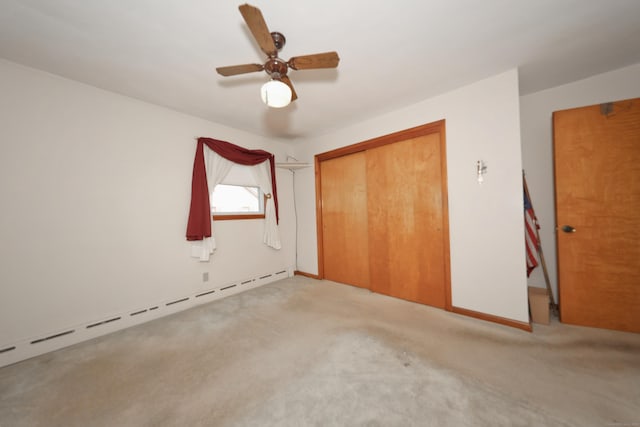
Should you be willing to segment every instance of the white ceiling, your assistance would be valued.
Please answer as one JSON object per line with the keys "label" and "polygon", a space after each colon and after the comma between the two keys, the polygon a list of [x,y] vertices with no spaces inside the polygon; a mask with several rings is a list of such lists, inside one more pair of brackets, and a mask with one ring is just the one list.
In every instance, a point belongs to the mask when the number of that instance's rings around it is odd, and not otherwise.
{"label": "white ceiling", "polygon": [[336,50],[342,59],[337,69],[289,71],[299,99],[284,109],[269,109],[260,101],[259,88],[269,77],[263,72],[230,77],[219,76],[214,69],[219,66],[264,62],[265,58],[249,32],[237,8],[244,0],[0,0],[0,57],[102,88],[260,135],[275,136],[292,140],[338,128],[433,96],[519,66],[522,95],[640,62],[640,0],[253,0],[251,4],[260,8],[270,30],[283,32],[288,42],[280,53],[282,58]]}

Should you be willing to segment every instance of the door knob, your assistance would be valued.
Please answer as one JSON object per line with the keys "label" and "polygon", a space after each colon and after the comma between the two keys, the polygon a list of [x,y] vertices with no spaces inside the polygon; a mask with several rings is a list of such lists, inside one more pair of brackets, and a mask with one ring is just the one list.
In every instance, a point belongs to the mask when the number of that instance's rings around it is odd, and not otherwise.
{"label": "door knob", "polygon": [[563,232],[568,233],[575,233],[576,231],[576,229],[571,226],[567,225],[565,225],[561,228]]}

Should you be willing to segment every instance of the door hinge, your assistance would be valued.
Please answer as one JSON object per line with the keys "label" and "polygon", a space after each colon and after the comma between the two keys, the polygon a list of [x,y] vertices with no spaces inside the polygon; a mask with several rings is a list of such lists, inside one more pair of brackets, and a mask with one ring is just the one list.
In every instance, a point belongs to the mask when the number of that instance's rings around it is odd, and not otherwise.
{"label": "door hinge", "polygon": [[609,103],[604,103],[600,104],[600,110],[601,114],[607,116],[613,112],[613,103],[611,102],[607,102]]}

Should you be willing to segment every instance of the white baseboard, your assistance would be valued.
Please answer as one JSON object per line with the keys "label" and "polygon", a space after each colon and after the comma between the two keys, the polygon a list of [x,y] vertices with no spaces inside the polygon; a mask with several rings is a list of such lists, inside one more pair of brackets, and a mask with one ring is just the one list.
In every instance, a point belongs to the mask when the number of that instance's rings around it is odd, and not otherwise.
{"label": "white baseboard", "polygon": [[55,331],[46,332],[34,337],[21,339],[17,342],[0,345],[0,367],[8,365],[104,335],[182,311],[276,281],[293,276],[293,268],[288,269],[242,280],[166,301],[151,304],[132,310],[90,320],[81,324],[72,326]]}

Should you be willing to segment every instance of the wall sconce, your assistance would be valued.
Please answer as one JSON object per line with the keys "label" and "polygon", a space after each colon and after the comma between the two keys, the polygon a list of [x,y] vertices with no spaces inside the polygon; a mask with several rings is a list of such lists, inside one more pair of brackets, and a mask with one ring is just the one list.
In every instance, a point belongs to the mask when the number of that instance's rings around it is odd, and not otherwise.
{"label": "wall sconce", "polygon": [[484,176],[487,171],[487,167],[483,160],[478,160],[477,163],[477,180],[480,185],[484,182]]}

